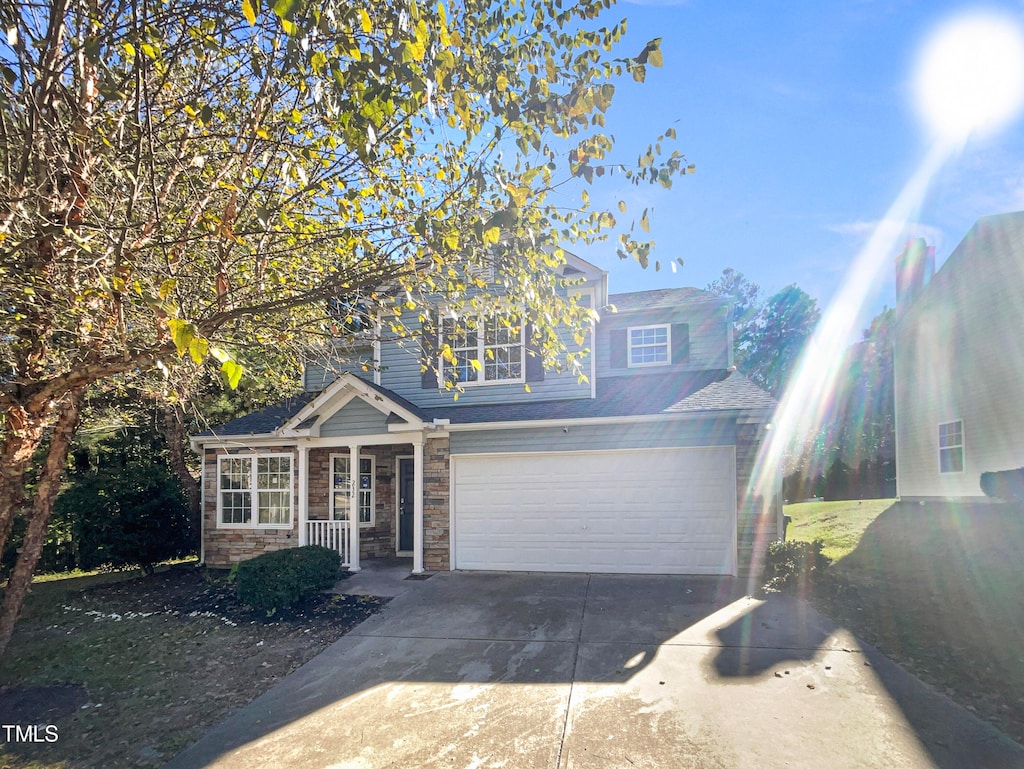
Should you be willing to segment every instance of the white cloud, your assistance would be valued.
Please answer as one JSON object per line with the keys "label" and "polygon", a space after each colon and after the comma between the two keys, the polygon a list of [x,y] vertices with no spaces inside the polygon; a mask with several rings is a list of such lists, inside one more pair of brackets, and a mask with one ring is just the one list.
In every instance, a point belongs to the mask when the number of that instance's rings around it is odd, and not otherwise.
{"label": "white cloud", "polygon": [[866,242],[875,231],[880,228],[885,228],[899,234],[896,242],[901,244],[908,240],[916,238],[924,238],[928,246],[935,247],[937,251],[941,251],[946,239],[944,231],[938,227],[918,222],[902,222],[880,219],[882,220],[858,220],[827,225],[825,229],[861,243]]}

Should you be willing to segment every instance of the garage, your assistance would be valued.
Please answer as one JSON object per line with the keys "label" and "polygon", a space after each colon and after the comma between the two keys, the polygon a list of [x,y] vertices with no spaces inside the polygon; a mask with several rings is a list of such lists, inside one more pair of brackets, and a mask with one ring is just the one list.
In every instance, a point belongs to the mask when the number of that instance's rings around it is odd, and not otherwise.
{"label": "garage", "polygon": [[453,569],[476,570],[691,574],[735,574],[736,530],[735,448],[725,447],[455,455],[451,456]]}

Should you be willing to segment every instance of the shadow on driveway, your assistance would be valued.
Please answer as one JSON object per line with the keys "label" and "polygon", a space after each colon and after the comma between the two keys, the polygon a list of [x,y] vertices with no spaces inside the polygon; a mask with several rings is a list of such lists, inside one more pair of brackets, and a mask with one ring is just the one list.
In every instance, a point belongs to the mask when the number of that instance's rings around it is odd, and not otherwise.
{"label": "shadow on driveway", "polygon": [[[762,602],[737,594],[734,580],[631,576],[458,573],[437,575],[394,598],[386,608],[175,758],[168,769],[266,767],[589,767],[900,767],[1024,767],[1024,751],[954,705],[940,712],[925,707],[928,691],[917,680],[862,653],[854,638],[801,603],[784,599]],[[956,719],[962,744],[970,747],[971,764],[962,749],[934,744],[928,720],[938,712]],[[894,680],[880,682],[879,669]]]}

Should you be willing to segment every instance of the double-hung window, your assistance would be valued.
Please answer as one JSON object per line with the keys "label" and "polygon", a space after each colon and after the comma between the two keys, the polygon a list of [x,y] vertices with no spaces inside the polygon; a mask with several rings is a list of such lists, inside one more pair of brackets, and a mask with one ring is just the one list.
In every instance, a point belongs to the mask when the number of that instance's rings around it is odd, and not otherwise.
{"label": "double-hung window", "polygon": [[671,362],[670,353],[670,328],[669,324],[638,327],[631,327],[628,331],[628,367],[638,367],[667,365]]}
{"label": "double-hung window", "polygon": [[290,455],[226,455],[218,457],[218,525],[224,527],[291,528],[293,516],[293,498],[292,459]]}
{"label": "double-hung window", "polygon": [[[331,455],[331,508],[330,512],[332,520],[349,520],[351,484],[353,480],[350,470],[351,458],[347,455]],[[357,488],[359,526],[372,527],[374,523],[374,463],[372,457],[360,457],[359,462],[359,473],[355,481]]]}
{"label": "double-hung window", "polygon": [[962,419],[951,422],[940,424],[938,430],[939,469],[940,473],[962,473],[964,469],[964,444],[963,423]]}
{"label": "double-hung window", "polygon": [[525,346],[525,327],[518,318],[507,316],[491,316],[477,320],[442,318],[439,342],[440,357],[439,368],[443,377],[454,384],[471,385],[518,382],[525,382],[524,352]]}

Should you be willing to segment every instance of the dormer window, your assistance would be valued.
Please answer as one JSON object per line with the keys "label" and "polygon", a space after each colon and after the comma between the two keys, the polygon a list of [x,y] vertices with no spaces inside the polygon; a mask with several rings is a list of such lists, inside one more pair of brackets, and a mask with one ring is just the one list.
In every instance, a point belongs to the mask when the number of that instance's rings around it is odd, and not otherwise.
{"label": "dormer window", "polygon": [[638,327],[632,327],[628,329],[628,364],[630,368],[639,367],[669,365],[671,361],[670,353],[671,345],[671,327],[667,324]]}
{"label": "dormer window", "polygon": [[684,366],[689,364],[689,325],[685,323],[672,323],[670,324],[653,324],[623,328],[612,328],[609,333],[609,365],[611,369],[655,368],[663,366]]}
{"label": "dormer window", "polygon": [[474,321],[465,319],[442,318],[438,348],[441,352],[438,368],[443,380],[462,385],[474,385],[525,382],[524,361],[525,335],[524,325],[514,318],[495,316]]}

